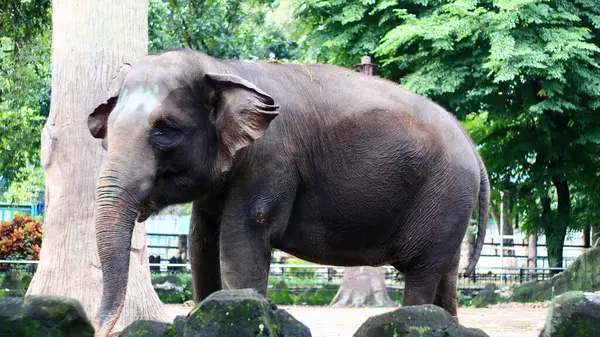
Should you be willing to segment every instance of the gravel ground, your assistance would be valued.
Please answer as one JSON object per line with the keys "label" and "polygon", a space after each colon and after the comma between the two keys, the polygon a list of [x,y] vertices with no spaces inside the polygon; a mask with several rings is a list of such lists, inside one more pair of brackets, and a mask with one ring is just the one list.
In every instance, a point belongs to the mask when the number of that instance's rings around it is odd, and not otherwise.
{"label": "gravel ground", "polygon": [[[544,324],[548,303],[528,304],[509,303],[486,308],[459,308],[459,321],[463,326],[480,328],[491,337],[537,337]],[[394,309],[390,308],[381,309],[369,308],[343,308],[343,309],[324,307],[290,306],[278,306],[286,310],[297,319],[307,325],[310,329],[313,337],[351,337],[363,322],[371,316],[381,314]],[[180,305],[166,305],[168,313],[173,316],[180,315],[185,315],[193,308]]]}

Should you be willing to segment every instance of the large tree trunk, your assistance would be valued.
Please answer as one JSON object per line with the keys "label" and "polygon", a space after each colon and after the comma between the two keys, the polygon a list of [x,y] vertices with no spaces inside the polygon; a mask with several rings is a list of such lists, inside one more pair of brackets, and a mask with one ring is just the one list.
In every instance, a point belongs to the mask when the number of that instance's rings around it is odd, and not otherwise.
{"label": "large tree trunk", "polygon": [[383,267],[371,267],[363,266],[361,267],[349,267],[344,269],[343,281],[341,286],[331,303],[331,306],[336,307],[393,307],[398,305],[390,299],[386,289]]}
{"label": "large tree trunk", "polygon": [[534,275],[536,272],[535,268],[537,267],[537,254],[538,238],[536,234],[534,234],[529,236],[528,241],[528,256],[527,265],[530,269],[531,268],[529,272]]}
{"label": "large tree trunk", "polygon": [[[147,53],[147,0],[100,1],[54,0],[52,4],[53,14],[52,90],[50,114],[42,133],[42,145],[41,154],[46,180],[46,202],[47,208],[44,220],[44,233],[39,266],[28,290],[28,294],[49,294],[67,296],[79,300],[89,318],[94,318],[100,302],[102,287],[102,274],[96,244],[93,214],[97,180],[104,153],[99,141],[93,138],[88,129],[87,120],[94,107],[106,100],[110,81],[124,62],[134,63],[135,59]],[[114,330],[118,331],[138,319],[165,321],[170,320],[151,285],[145,239],[145,229],[143,224],[137,224],[133,235],[127,292],[124,310]]]}
{"label": "large tree trunk", "polygon": [[582,234],[583,238],[583,244],[584,248],[590,248],[591,246],[591,227],[590,225],[586,225],[584,229]]}
{"label": "large tree trunk", "polygon": [[[549,267],[563,267],[563,252],[564,242],[569,225],[570,215],[570,194],[568,182],[555,176],[553,183],[556,188],[558,203],[556,215],[552,217],[551,223],[547,224],[547,227],[545,231],[548,256]],[[550,274],[555,274],[561,271],[553,270]]]}

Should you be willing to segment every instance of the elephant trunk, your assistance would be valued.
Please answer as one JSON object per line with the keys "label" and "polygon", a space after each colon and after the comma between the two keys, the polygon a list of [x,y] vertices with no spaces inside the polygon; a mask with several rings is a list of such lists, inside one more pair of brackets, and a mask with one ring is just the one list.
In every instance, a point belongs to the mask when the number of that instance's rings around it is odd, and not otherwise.
{"label": "elephant trunk", "polygon": [[100,176],[97,192],[95,219],[95,228],[98,251],[102,270],[103,284],[101,303],[95,318],[95,325],[97,336],[106,336],[115,325],[123,309],[128,281],[131,241],[138,210],[143,199],[143,193],[139,179],[132,179],[128,175],[127,184],[123,183],[124,178],[117,178],[122,174],[115,174],[116,170],[104,169]]}

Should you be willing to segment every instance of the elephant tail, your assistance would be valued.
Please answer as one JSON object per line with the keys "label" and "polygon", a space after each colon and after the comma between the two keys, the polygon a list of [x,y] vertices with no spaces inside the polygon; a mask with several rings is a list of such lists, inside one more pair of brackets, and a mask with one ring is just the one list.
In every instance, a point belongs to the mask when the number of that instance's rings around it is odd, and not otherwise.
{"label": "elephant tail", "polygon": [[472,274],[480,256],[484,242],[488,223],[490,196],[490,188],[488,174],[480,155],[476,153],[479,165],[480,173],[480,187],[478,199],[479,205],[479,212],[477,237],[473,245],[469,258],[469,262],[464,274],[465,277],[469,277]]}

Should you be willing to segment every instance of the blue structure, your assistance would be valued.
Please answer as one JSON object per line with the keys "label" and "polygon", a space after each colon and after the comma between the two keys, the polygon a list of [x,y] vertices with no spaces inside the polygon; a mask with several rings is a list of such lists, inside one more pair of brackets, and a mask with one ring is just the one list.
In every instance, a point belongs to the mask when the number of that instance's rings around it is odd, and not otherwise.
{"label": "blue structure", "polygon": [[[13,219],[15,213],[23,214],[34,217],[39,214],[38,210],[39,206],[32,204],[18,204],[4,203],[0,203],[0,221],[9,221]],[[43,206],[41,208],[43,211]]]}

